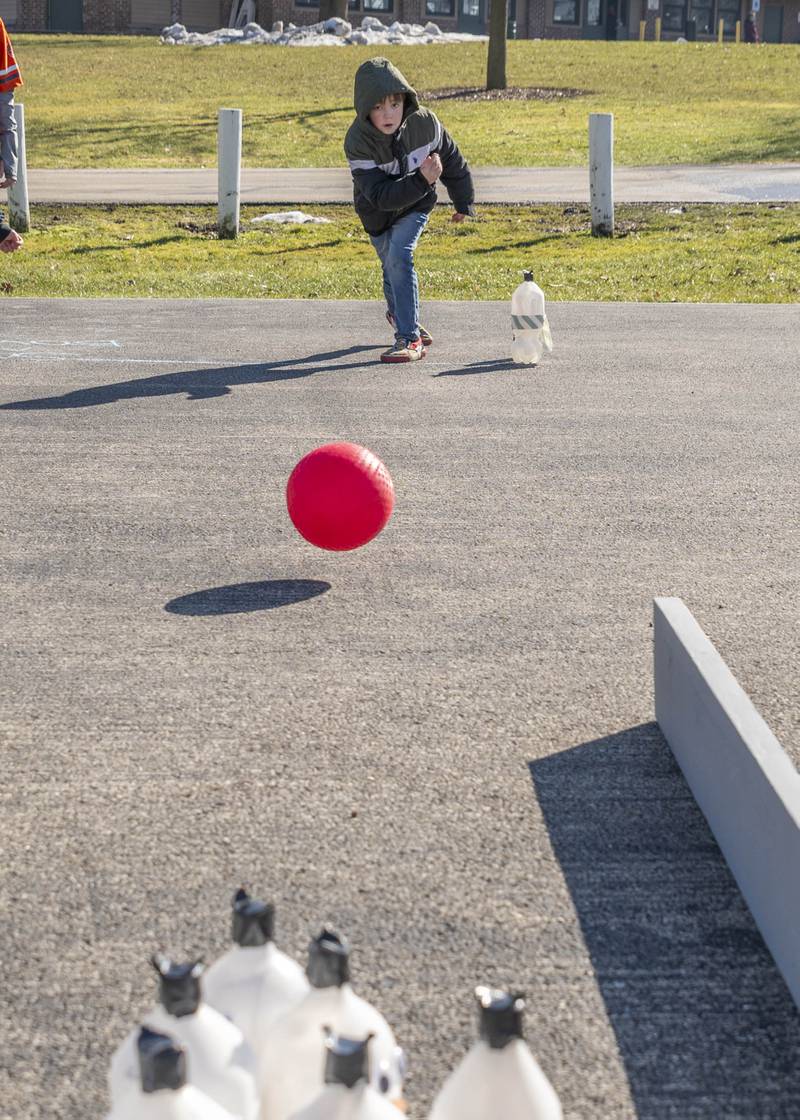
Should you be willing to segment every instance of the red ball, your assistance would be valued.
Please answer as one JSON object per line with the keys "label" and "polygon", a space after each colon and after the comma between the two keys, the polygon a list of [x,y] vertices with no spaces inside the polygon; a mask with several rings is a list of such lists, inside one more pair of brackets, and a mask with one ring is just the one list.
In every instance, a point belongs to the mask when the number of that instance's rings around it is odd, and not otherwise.
{"label": "red ball", "polygon": [[390,475],[381,460],[368,449],[352,443],[340,442],[322,446],[309,453],[297,463],[288,480],[286,491],[287,508],[292,522],[303,537],[315,546],[332,551],[352,550],[365,544],[377,535],[389,521],[394,505],[394,488]]}

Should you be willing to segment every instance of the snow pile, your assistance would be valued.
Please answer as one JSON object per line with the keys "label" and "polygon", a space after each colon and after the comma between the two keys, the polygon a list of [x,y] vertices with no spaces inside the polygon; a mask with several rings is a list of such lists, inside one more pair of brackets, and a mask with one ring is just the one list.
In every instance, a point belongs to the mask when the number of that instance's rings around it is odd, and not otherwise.
{"label": "snow pile", "polygon": [[336,17],[310,25],[299,27],[290,22],[286,27],[279,20],[268,33],[257,23],[249,23],[243,28],[223,28],[209,33],[189,32],[184,25],[177,23],[163,29],[159,42],[170,45],[189,45],[212,46],[236,43],[244,45],[263,44],[290,46],[331,46],[387,44],[409,45],[467,41],[486,41],[486,36],[444,32],[435,24],[429,21],[425,26],[396,22],[388,26],[373,16],[364,16],[360,27],[354,29],[350,23]]}
{"label": "snow pile", "polygon": [[296,210],[284,212],[272,212],[249,219],[252,223],[256,223],[269,221],[282,224],[331,223],[331,219],[323,217],[313,216],[302,211]]}

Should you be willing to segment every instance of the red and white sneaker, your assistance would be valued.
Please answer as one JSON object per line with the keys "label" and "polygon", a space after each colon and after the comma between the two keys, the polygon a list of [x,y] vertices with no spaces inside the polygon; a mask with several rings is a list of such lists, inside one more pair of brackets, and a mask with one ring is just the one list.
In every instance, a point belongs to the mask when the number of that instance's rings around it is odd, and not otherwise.
{"label": "red and white sneaker", "polygon": [[[420,325],[419,327],[420,339],[424,347],[427,347],[431,345],[433,341],[432,337],[426,329]],[[394,318],[388,310],[386,313],[386,318],[393,330],[396,330],[396,323]]]}
{"label": "red and white sneaker", "polygon": [[380,355],[380,361],[387,363],[402,363],[420,360],[425,357],[426,351],[421,339],[407,341],[399,339],[393,346]]}

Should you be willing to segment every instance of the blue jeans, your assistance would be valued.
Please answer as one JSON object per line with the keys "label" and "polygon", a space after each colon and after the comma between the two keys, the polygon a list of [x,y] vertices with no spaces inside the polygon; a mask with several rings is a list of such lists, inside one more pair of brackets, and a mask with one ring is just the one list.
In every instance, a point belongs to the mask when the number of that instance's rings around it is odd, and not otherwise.
{"label": "blue jeans", "polygon": [[4,177],[17,178],[18,170],[18,155],[17,128],[15,116],[14,90],[0,94],[0,159],[4,165]]}
{"label": "blue jeans", "polygon": [[428,221],[429,214],[412,211],[398,220],[384,232],[370,238],[381,262],[383,274],[383,287],[389,312],[395,319],[396,332],[395,336],[398,341],[411,341],[419,338],[419,307],[418,284],[413,258],[415,246]]}

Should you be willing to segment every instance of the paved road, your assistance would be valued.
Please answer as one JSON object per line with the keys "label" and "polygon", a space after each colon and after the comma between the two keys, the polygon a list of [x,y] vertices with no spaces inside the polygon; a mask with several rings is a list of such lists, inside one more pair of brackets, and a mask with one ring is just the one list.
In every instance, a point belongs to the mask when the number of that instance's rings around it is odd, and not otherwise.
{"label": "paved road", "polygon": [[[687,202],[800,201],[800,163],[777,164],[644,167],[616,167],[614,186],[616,202]],[[29,189],[31,202],[217,202],[217,173],[215,168],[203,169],[113,169],[29,170]],[[584,168],[476,168],[475,177],[477,198],[484,203],[587,202],[589,197],[588,169]],[[242,169],[242,202],[280,204],[350,202],[353,188],[347,169]]]}
{"label": "paved road", "polygon": [[[445,302],[425,308],[436,341],[427,360],[410,369],[376,364],[386,329],[377,303],[6,300],[0,332],[0,437],[3,449],[1,737],[5,745],[0,836],[4,857],[0,958],[4,961],[0,1115],[19,1120],[89,1120],[103,1114],[107,1057],[155,991],[146,957],[155,948],[212,956],[225,946],[228,896],[241,881],[277,901],[279,943],[298,955],[325,918],[352,938],[355,986],[381,1005],[410,1053],[412,1120],[423,1120],[432,1093],[473,1036],[472,985],[516,984],[529,995],[528,1033],[572,1120],[795,1120],[800,1114],[800,1020],[653,721],[650,612],[653,594],[682,595],[778,735],[798,760],[797,360],[800,318],[792,306],[552,304],[555,354],[536,371],[507,365],[507,306]],[[392,470],[399,501],[383,536],[353,555],[325,555],[298,539],[287,520],[281,491],[293,463],[313,445],[345,437],[373,446]]]}

